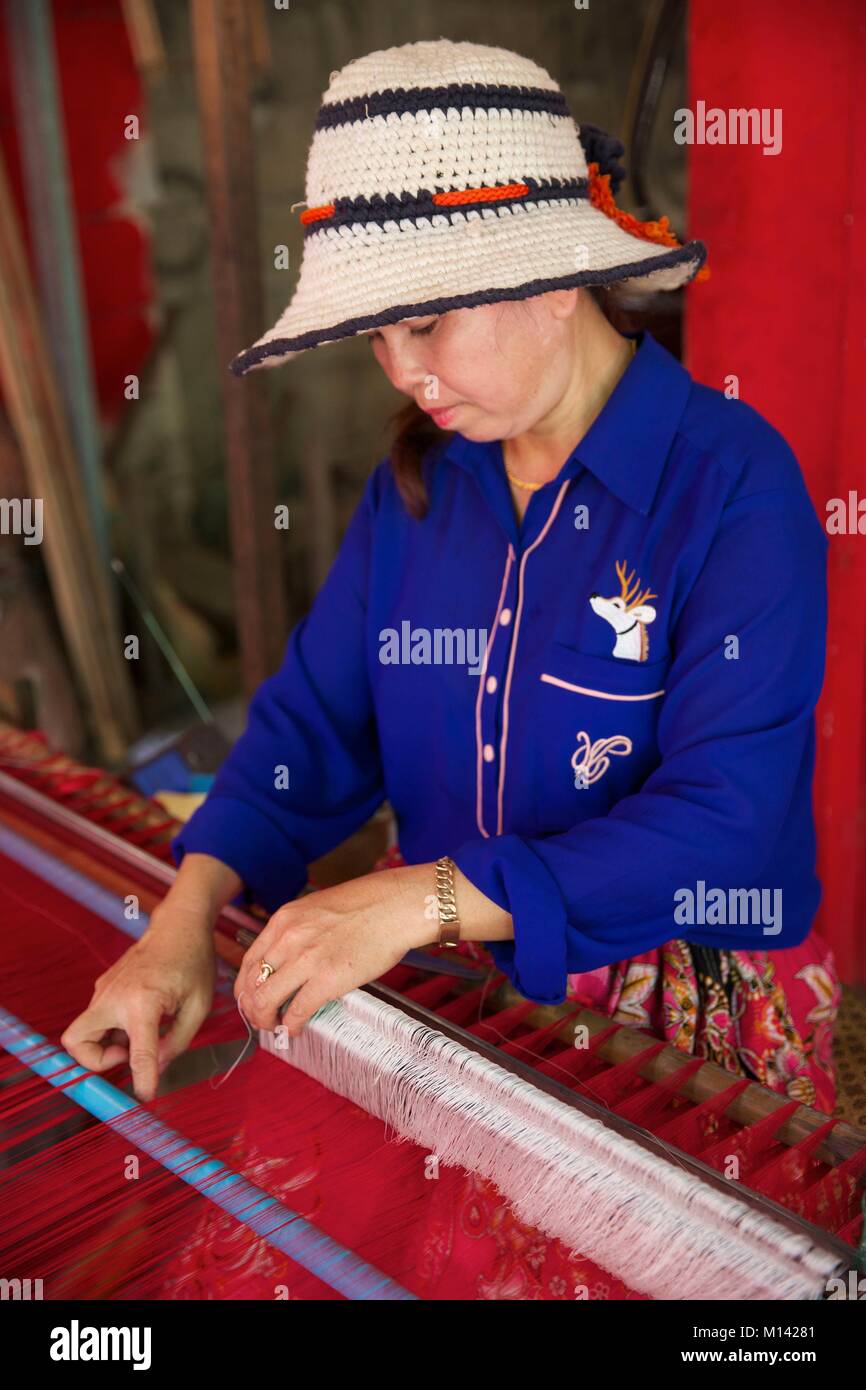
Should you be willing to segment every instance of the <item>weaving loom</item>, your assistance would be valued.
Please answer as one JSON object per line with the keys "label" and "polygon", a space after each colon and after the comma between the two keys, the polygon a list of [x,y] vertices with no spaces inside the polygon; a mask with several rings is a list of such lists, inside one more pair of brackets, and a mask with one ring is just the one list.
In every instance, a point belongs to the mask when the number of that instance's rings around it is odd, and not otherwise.
{"label": "weaving loom", "polygon": [[185,1082],[144,1108],[134,1104],[125,1067],[95,1078],[60,1049],[58,1037],[89,998],[94,978],[124,951],[145,922],[129,915],[130,894],[146,915],[173,879],[168,844],[175,827],[155,806],[106,777],[55,757],[29,735],[0,735],[0,900],[3,912],[0,1083],[2,1106],[0,1242],[4,1278],[43,1279],[45,1298],[170,1298],[200,1296],[190,1253],[209,1265],[219,1297],[265,1297],[381,1299],[478,1297],[479,1269],[451,1261],[444,1277],[413,1232],[443,1229],[468,1182],[479,1206],[493,1185],[511,1201],[511,1240],[546,1242],[560,1274],[534,1289],[506,1288],[486,1297],[803,1299],[827,1296],[828,1280],[860,1267],[866,1133],[583,1008],[541,1008],[520,998],[495,974],[449,958],[401,963],[382,980],[325,1007],[294,1041],[263,1033],[237,1069],[214,1079],[214,1058],[241,1054],[243,1029],[231,994],[232,973],[262,923],[230,907],[215,932],[221,972],[213,1011],[185,1058]]}

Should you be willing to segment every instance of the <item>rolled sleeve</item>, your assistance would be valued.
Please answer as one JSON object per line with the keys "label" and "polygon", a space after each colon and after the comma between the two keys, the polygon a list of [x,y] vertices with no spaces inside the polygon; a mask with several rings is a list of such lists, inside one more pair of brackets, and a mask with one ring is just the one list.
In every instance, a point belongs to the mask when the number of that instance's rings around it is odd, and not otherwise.
{"label": "rolled sleeve", "polygon": [[488,943],[488,948],[496,964],[524,996],[542,1003],[553,1004],[562,1002],[565,996],[568,926],[563,898],[555,879],[533,849],[533,842],[511,835],[467,842],[452,857],[456,865],[481,892],[511,914],[515,923],[514,941]]}

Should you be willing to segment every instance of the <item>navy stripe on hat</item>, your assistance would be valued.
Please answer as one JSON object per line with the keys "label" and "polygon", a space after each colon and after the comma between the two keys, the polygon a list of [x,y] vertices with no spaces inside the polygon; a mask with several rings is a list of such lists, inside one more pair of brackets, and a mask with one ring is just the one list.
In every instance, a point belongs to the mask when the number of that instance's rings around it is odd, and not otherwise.
{"label": "navy stripe on hat", "polygon": [[455,84],[437,87],[389,89],[322,105],[316,118],[315,131],[383,116],[449,108],[506,111],[534,111],[567,118],[571,114],[562,92],[529,87],[475,83]]}
{"label": "navy stripe on hat", "polygon": [[[445,216],[452,222],[456,215],[475,210],[491,209],[497,211],[543,199],[547,201],[588,199],[589,195],[589,180],[585,178],[567,181],[557,179],[545,180],[518,177],[513,183],[527,185],[529,192],[508,197],[492,199],[483,196],[480,189],[478,199],[454,204],[438,204],[429,190],[410,193],[363,196],[333,199],[334,212],[326,218],[309,223],[304,228],[305,237],[342,225],[382,224],[389,221],[430,219],[434,216]],[[453,191],[436,188],[437,193]]]}

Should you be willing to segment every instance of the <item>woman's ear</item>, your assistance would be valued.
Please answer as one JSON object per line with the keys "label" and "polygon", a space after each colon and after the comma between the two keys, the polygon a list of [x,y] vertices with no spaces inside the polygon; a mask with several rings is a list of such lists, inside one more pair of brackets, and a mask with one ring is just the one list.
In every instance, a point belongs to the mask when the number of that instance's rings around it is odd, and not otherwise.
{"label": "woman's ear", "polygon": [[568,317],[575,312],[580,291],[576,288],[549,291],[544,297],[548,302],[549,310],[556,318],[563,319]]}

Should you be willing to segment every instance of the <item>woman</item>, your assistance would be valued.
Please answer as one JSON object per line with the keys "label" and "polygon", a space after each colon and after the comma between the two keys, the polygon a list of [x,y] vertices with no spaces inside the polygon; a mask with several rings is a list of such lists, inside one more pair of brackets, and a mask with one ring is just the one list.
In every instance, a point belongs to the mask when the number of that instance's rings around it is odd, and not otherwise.
{"label": "woman", "polygon": [[[454,938],[488,952],[526,998],[554,1004],[568,994],[828,1111],[835,1103],[829,1044],[839,993],[830,952],[811,927],[819,898],[811,801],[814,719],[824,669],[826,540],[788,444],[753,408],[697,383],[647,332],[623,337],[600,307],[614,285],[630,292],[672,290],[696,276],[706,255],[701,242],[679,246],[664,224],[638,224],[615,207],[621,146],[590,126],[578,130],[554,81],[538,65],[507,51],[441,40],[367,55],[331,76],[309,154],[304,258],[296,294],[276,325],[231,365],[238,375],[345,336],[362,336],[394,388],[411,399],[395,447],[371,475],[332,569],[308,616],[291,633],[281,669],[256,692],[246,728],[203,805],[177,838],[178,878],[141,939],[99,982],[90,1008],[67,1029],[62,1044],[97,1072],[129,1058],[140,1099],[153,1096],[161,1069],[191,1042],[212,1001],[214,916],[243,890],[274,914],[238,974],[236,993],[251,1024],[271,1030],[286,999],[285,1025],[296,1034],[323,1003],[382,975],[411,948]],[[361,826],[387,797],[396,814],[403,864],[297,899],[309,863]]]}

